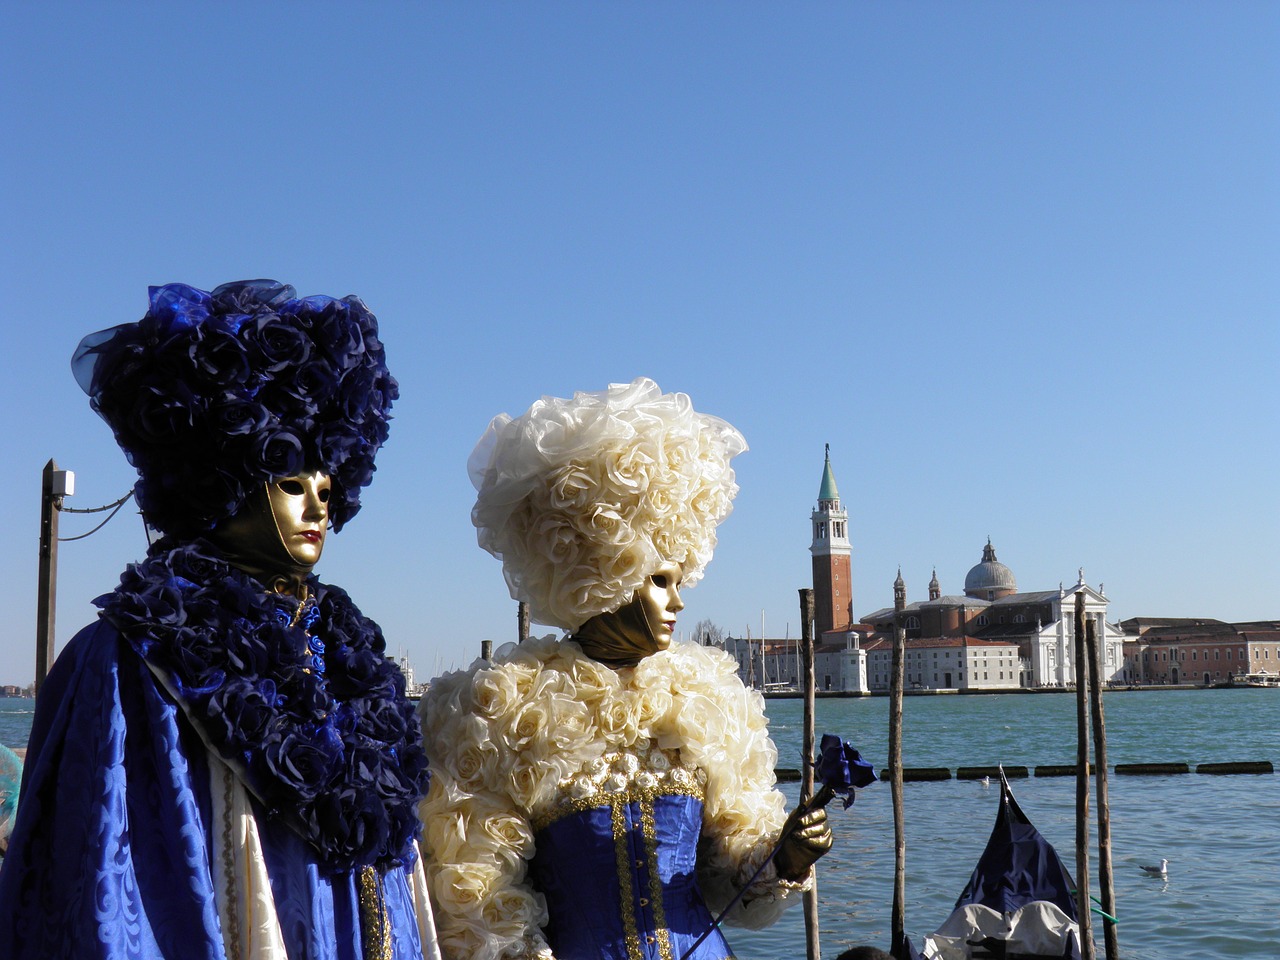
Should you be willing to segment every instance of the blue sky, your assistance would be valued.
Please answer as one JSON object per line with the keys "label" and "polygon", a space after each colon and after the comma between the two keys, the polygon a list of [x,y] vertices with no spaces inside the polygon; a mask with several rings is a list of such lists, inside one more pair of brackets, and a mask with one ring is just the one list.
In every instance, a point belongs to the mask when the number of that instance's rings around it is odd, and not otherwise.
{"label": "blue sky", "polygon": [[[0,463],[1,684],[32,678],[40,468],[50,456],[77,474],[76,507],[107,504],[130,488],[133,473],[70,376],[68,358],[82,335],[141,316],[148,284],[276,277],[306,294],[359,294],[378,315],[403,397],[362,514],[330,542],[317,572],[347,589],[425,676],[472,659],[482,639],[511,640],[516,618],[496,561],[475,546],[466,458],[492,414],[521,412],[535,399],[647,376],[742,429],[752,449],[737,461],[741,493],[705,580],[685,596],[684,629],[706,616],[732,632],[798,633],[797,589],[809,583],[809,520],[827,443],[850,520],[856,614],[887,604],[898,565],[917,599],[936,565],[944,592],[959,592],[988,535],[1025,590],[1049,589],[1084,572],[1111,597],[1111,616],[1280,617],[1277,504],[1280,331],[1280,8],[1268,3],[416,4],[52,4],[6,4],[0,84],[0,280],[5,291],[0,381],[6,455]],[[100,533],[61,548],[58,646],[95,615],[91,604],[145,548],[140,522],[122,513]],[[91,518],[67,516],[64,537],[89,530]]]}

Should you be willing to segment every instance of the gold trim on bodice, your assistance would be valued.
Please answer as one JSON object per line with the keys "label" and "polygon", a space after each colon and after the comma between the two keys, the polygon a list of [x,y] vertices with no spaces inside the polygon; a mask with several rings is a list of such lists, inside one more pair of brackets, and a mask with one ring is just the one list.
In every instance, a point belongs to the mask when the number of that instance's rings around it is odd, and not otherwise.
{"label": "gold trim on bodice", "polygon": [[575,774],[559,781],[554,797],[530,818],[535,833],[564,817],[592,809],[630,803],[651,803],[659,797],[681,795],[705,800],[706,771],[681,761],[680,750],[659,748],[654,740],[644,740],[631,749],[610,751],[591,761]]}

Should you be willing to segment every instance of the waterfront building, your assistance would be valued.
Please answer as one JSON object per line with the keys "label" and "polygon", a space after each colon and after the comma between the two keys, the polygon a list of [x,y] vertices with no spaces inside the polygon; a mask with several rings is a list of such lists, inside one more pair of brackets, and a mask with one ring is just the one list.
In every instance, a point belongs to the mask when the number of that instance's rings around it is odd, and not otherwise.
{"label": "waterfront building", "polygon": [[1254,674],[1273,676],[1280,674],[1280,621],[1228,623],[1214,619],[1179,618],[1138,618],[1121,621],[1126,635],[1125,657],[1128,674],[1139,684],[1171,684],[1188,683],[1208,685],[1225,681],[1231,677]]}
{"label": "waterfront building", "polygon": [[867,654],[861,641],[870,631],[855,622],[852,583],[851,544],[848,534],[848,514],[841,504],[827,445],[824,451],[824,462],[816,509],[811,514],[811,548],[815,618],[815,674],[818,690],[851,693],[869,693],[867,677]]}
{"label": "waterfront building", "polygon": [[[810,512],[811,552],[814,599],[815,677],[819,692],[868,693],[866,658],[861,639],[871,631],[865,625],[854,623],[851,563],[852,548],[849,536],[847,511],[842,507],[827,445],[816,507]],[[723,647],[738,660],[738,674],[747,686],[766,691],[794,691],[800,689],[802,666],[798,638],[740,638],[728,637]]]}
{"label": "waterfront building", "polygon": [[[1082,569],[1073,587],[1020,593],[1013,570],[999,561],[989,538],[979,562],[966,573],[963,595],[944,595],[935,568],[929,583],[927,600],[908,603],[901,570],[894,584],[895,604],[855,619],[848,514],[841,504],[827,445],[816,506],[810,514],[815,627],[815,672],[818,691],[853,693],[888,691],[894,625],[901,624],[906,636],[905,682],[908,689],[997,690],[1067,686],[1074,682],[1074,622],[1076,594],[1084,595],[1085,616],[1094,623],[1099,644],[1103,682],[1133,682],[1133,673],[1125,658],[1123,630],[1105,619],[1109,601],[1100,584],[1096,590],[1085,582]],[[799,690],[802,672],[797,638],[728,638],[722,646],[738,661],[739,676],[747,686],[767,691]]]}
{"label": "waterfront building", "polygon": [[[872,691],[887,691],[892,634],[895,624],[901,622],[906,640],[906,688],[985,690],[1068,686],[1074,679],[1074,625],[1076,594],[1084,596],[1086,618],[1094,622],[1099,645],[1103,682],[1131,682],[1125,663],[1123,630],[1106,619],[1108,600],[1100,584],[1097,590],[1086,583],[1082,569],[1073,587],[1020,593],[1013,570],[997,560],[994,545],[988,540],[979,563],[967,572],[963,595],[943,595],[935,570],[929,585],[929,599],[876,610],[860,619],[873,630],[867,641],[869,686]],[[894,594],[906,592],[899,572]]]}
{"label": "waterfront building", "polygon": [[[1022,687],[1023,663],[1017,643],[1006,641],[988,641],[966,636],[922,638],[907,642],[904,652],[904,690],[928,689],[985,691],[1016,690]],[[875,692],[888,692],[891,674],[892,641],[890,636],[880,635],[868,643],[869,688]]]}
{"label": "waterfront building", "polygon": [[[795,638],[735,638],[731,636],[724,640],[723,646],[738,662],[738,675],[748,687],[769,692],[793,692],[801,689],[802,663],[799,640]],[[815,644],[815,676],[818,692],[868,693],[865,652],[860,638],[871,631],[864,625],[856,624],[841,630],[826,633],[824,641]]]}
{"label": "waterfront building", "polygon": [[848,535],[848,514],[842,507],[830,461],[829,448],[827,444],[817,506],[811,513],[812,542],[810,546],[815,606],[814,615],[814,636],[820,643],[826,634],[838,629],[846,629],[853,621],[851,562],[851,545]]}

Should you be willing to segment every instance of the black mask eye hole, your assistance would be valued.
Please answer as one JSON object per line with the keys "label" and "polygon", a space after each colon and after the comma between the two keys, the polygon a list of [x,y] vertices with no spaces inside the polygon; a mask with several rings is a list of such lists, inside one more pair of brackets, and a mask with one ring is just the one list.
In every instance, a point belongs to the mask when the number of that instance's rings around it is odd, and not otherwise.
{"label": "black mask eye hole", "polygon": [[328,503],[331,492],[327,487],[320,490],[319,497],[321,503]]}
{"label": "black mask eye hole", "polygon": [[304,487],[300,481],[291,479],[281,481],[277,487],[283,492],[291,496],[301,496],[304,492]]}
{"label": "black mask eye hole", "polygon": [[654,574],[651,579],[655,586],[664,589],[668,586],[668,578],[662,574]]}

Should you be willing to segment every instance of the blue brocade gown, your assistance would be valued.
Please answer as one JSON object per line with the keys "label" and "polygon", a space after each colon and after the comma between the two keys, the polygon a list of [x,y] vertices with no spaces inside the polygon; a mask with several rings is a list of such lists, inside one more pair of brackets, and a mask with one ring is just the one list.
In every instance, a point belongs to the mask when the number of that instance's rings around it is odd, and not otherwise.
{"label": "blue brocade gown", "polygon": [[[0,875],[0,957],[11,960],[164,958],[168,960],[225,960],[229,955],[221,932],[211,873],[211,806],[204,745],[178,707],[158,687],[149,670],[111,625],[102,620],[80,632],[60,655],[40,693],[27,757],[17,820]],[[323,876],[308,845],[284,825],[269,820],[255,807],[276,908],[289,960],[361,960],[362,948],[355,875]],[[385,895],[396,960],[419,960],[422,950],[405,867],[385,875]]]}
{"label": "blue brocade gown", "polygon": [[[680,960],[713,922],[696,883],[697,846],[702,826],[702,801],[686,794],[636,798],[625,797],[609,805],[580,811],[550,822],[536,834],[537,851],[530,868],[537,887],[546,898],[551,921],[544,934],[557,960]],[[698,947],[689,960],[724,960],[734,955],[717,928]]]}

